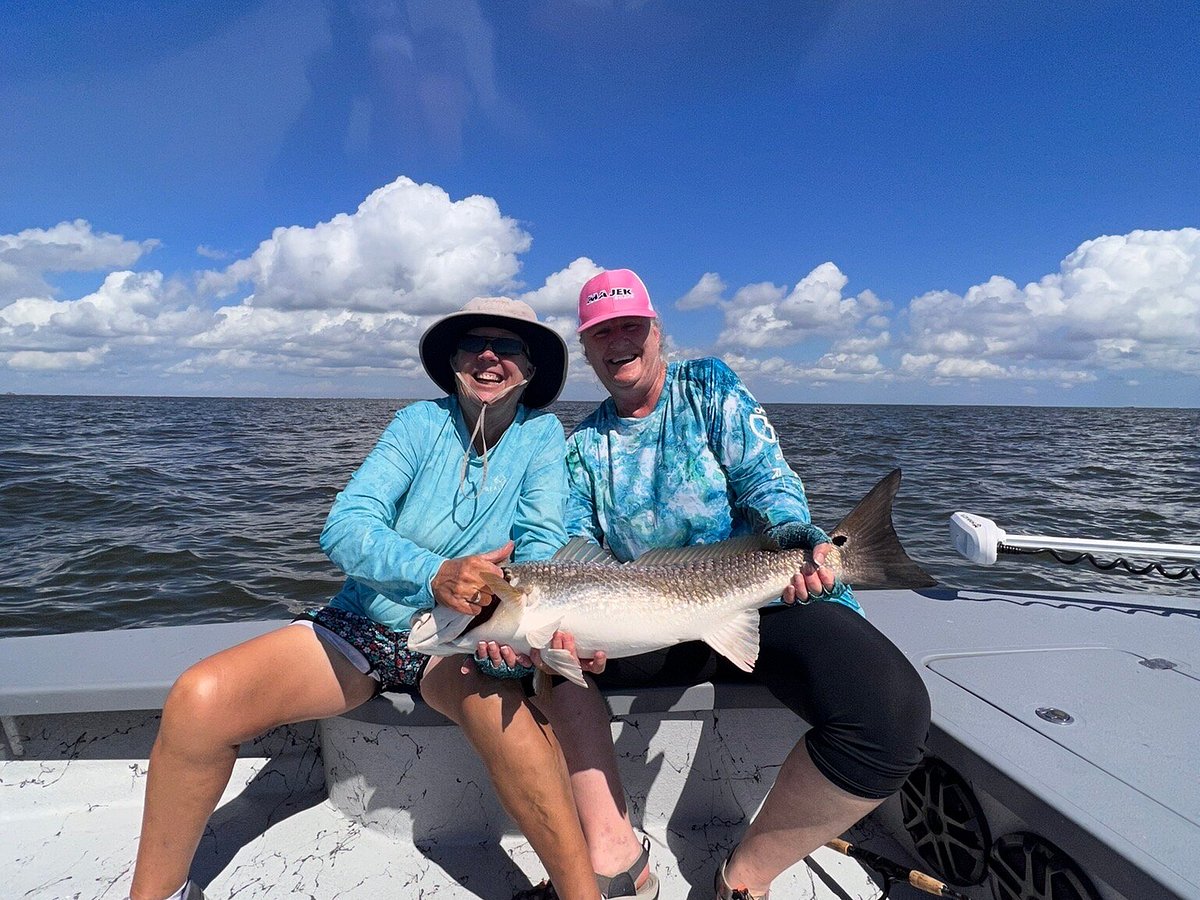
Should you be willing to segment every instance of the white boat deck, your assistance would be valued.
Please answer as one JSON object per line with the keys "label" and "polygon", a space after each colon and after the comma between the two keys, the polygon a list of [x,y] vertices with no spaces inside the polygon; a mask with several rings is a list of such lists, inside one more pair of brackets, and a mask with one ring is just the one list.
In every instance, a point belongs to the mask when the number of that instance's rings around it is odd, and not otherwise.
{"label": "white boat deck", "polygon": [[[1200,597],[934,590],[861,592],[869,617],[901,646],[923,674],[935,706],[930,751],[963,774],[985,810],[993,837],[1017,830],[1036,831],[1081,864],[1103,900],[1200,900],[1200,748]],[[352,716],[280,730],[247,748],[197,857],[194,872],[211,897],[508,897],[544,876],[540,864],[498,808],[478,763],[455,729],[407,698],[377,699]],[[5,898],[124,897],[136,844],[147,755],[158,722],[155,711],[172,680],[192,660],[278,623],[239,624],[0,640],[0,714],[8,734],[0,767],[0,854]],[[797,732],[797,722],[757,688],[705,687],[614,696],[614,735],[636,822],[649,836],[665,899],[710,897],[712,871],[752,815]],[[824,849],[788,873],[772,895],[784,900],[877,898],[881,891],[856,862]],[[904,858],[887,834],[905,837],[895,802],[856,834],[875,851]],[[1045,721],[1035,711],[1049,706],[1071,714],[1068,725]],[[973,897],[992,897],[987,883],[961,889]],[[899,886],[895,898],[919,896]]]}
{"label": "white boat deck", "polygon": [[[397,746],[391,727],[350,722],[345,726],[408,774],[371,789],[361,782],[353,789],[365,816],[353,819],[328,800],[315,723],[282,729],[247,747],[194,860],[193,875],[211,898],[361,898],[384,897],[508,900],[514,892],[545,877],[540,862],[495,806],[491,790],[451,726],[416,728]],[[139,830],[148,748],[157,727],[157,715],[144,712],[22,717],[20,730],[26,757],[2,763],[0,827],[5,898],[125,898]],[[704,800],[690,787],[691,803],[719,803],[702,821],[654,814],[659,796],[636,795],[637,813],[650,838],[664,899],[711,896],[710,880],[721,853],[727,850],[767,785],[762,777],[739,777],[732,785],[709,774],[700,779]],[[781,882],[776,896],[820,900],[870,900],[881,893],[857,863],[823,848],[809,865],[796,866]],[[421,782],[411,767],[414,763],[438,770],[438,796],[416,797],[401,808],[397,792],[420,794]],[[678,747],[681,729],[668,727],[662,737]],[[648,764],[658,775],[665,759],[653,755]],[[79,730],[67,741],[63,718]],[[668,779],[658,782],[660,791],[671,792]],[[696,740],[703,726],[690,722]],[[629,734],[617,736],[628,750]],[[424,833],[414,844],[413,829]],[[464,770],[447,778],[461,762]]]}

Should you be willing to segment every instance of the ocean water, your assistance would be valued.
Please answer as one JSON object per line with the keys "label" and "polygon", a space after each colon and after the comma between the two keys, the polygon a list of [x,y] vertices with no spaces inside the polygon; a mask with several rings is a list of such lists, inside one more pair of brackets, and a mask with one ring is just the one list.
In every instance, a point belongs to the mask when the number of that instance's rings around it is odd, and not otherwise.
{"label": "ocean water", "polygon": [[[280,617],[324,601],[337,590],[342,578],[316,543],[330,503],[403,402],[372,400],[50,397],[0,395],[0,636]],[[1200,581],[1102,572],[1029,557],[1002,557],[995,567],[979,568],[958,557],[950,546],[946,520],[958,509],[986,515],[1012,533],[1200,544],[1200,410],[775,404],[767,407],[787,457],[804,479],[816,523],[830,529],[872,485],[894,467],[903,468],[903,482],[895,507],[895,525],[910,555],[946,587],[1143,591],[1200,596]],[[553,408],[569,429],[595,404],[563,402]]]}

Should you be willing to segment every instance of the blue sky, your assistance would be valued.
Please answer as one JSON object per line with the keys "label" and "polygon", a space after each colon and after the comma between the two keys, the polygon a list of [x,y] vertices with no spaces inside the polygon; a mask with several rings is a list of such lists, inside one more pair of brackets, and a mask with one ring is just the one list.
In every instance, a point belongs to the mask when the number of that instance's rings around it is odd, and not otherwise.
{"label": "blue sky", "polygon": [[[654,296],[676,355],[722,355],[764,401],[1200,406],[1200,6],[1194,3],[709,3],[656,0],[369,0],[346,2],[224,0],[197,4],[21,2],[6,10],[0,47],[0,392],[421,397],[435,391],[416,363],[416,339],[431,320],[477,294],[523,296],[571,340],[577,287],[600,267],[634,267]],[[565,398],[599,398],[600,387],[576,354]]]}

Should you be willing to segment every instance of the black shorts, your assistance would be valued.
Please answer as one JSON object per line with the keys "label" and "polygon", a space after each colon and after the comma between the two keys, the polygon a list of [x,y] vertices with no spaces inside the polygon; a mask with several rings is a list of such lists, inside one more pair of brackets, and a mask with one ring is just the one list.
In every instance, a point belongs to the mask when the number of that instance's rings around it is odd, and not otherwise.
{"label": "black shorts", "polygon": [[804,736],[812,763],[837,787],[862,798],[882,799],[896,792],[923,757],[930,716],[929,695],[918,673],[895,645],[858,613],[839,602],[821,601],[804,605],[772,606],[760,610],[760,653],[753,673],[744,673],[703,643],[692,642],[641,656],[611,660],[597,681],[601,687],[622,688],[652,685],[686,685],[710,681],[758,682],[813,727]]}

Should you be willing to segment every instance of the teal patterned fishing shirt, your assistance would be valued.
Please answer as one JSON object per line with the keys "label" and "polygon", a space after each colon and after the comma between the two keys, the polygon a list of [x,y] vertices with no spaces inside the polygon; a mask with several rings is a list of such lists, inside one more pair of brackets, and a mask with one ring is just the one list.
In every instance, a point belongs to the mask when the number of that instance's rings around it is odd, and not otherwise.
{"label": "teal patterned fishing shirt", "polygon": [[[784,459],[776,434],[763,409],[734,372],[717,358],[670,363],[661,395],[653,411],[644,418],[621,418],[610,397],[579,425],[567,440],[568,496],[566,522],[568,535],[583,535],[607,546],[618,559],[629,562],[650,549],[712,543],[789,523],[804,526],[813,543],[829,538],[813,525],[802,481]],[[848,587],[828,597],[862,612]]]}
{"label": "teal patterned fishing shirt", "polygon": [[[431,582],[445,560],[493,550],[513,539],[515,562],[547,559],[566,542],[562,517],[566,487],[563,427],[554,415],[522,406],[498,443],[488,451],[486,473],[483,459],[471,448],[470,435],[455,395],[432,401],[419,401],[401,409],[333,504],[320,539],[322,550],[349,576],[331,605],[398,631],[409,628],[414,613],[434,607]],[[465,453],[469,459],[465,476],[461,467]]]}

